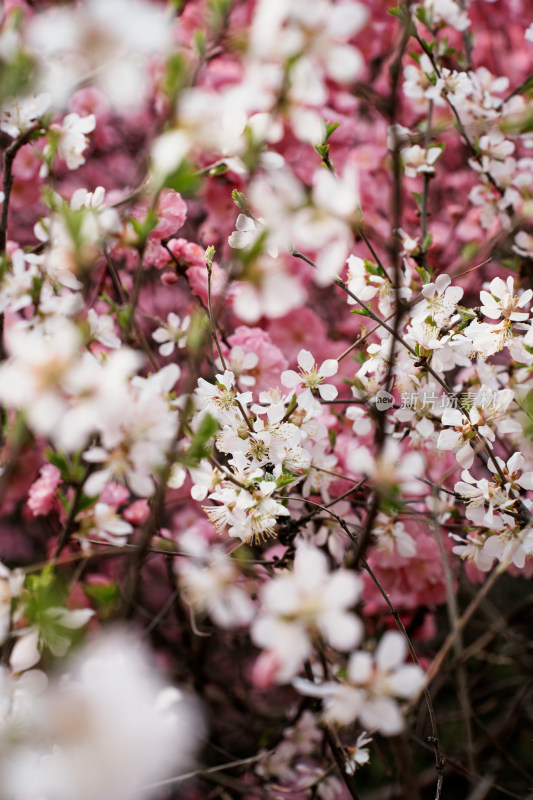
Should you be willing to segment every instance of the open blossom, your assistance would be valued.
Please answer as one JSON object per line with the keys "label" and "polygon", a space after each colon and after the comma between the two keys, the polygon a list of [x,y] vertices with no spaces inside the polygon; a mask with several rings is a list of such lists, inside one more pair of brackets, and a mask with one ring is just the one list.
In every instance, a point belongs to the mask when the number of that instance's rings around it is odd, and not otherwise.
{"label": "open blossom", "polygon": [[293,683],[302,694],[324,698],[324,717],[329,722],[346,725],[357,719],[368,729],[377,730],[387,736],[397,735],[404,729],[404,721],[398,701],[412,698],[420,692],[424,684],[424,674],[418,665],[405,663],[407,647],[404,637],[397,631],[388,631],[381,640],[373,657],[368,651],[357,651],[351,655],[348,662],[346,682],[326,682],[318,685],[299,678]]}
{"label": "open blossom", "polygon": [[221,423],[227,422],[231,423],[239,413],[237,403],[240,403],[241,407],[246,407],[252,400],[252,392],[237,392],[234,373],[226,369],[223,374],[217,374],[215,385],[202,378],[198,378],[198,384],[195,394],[202,412],[207,412]]}
{"label": "open blossom", "polygon": [[274,244],[269,244],[268,237],[268,232],[264,225],[264,220],[260,218],[251,219],[253,218],[242,213],[238,215],[235,226],[235,230],[228,238],[229,245],[234,249],[248,249],[252,247],[261,236],[267,235],[265,250],[272,258],[276,258],[278,254],[278,247]]}
{"label": "open blossom", "polygon": [[228,486],[218,489],[210,495],[210,499],[222,504],[218,506],[204,506],[206,513],[219,532],[228,526],[228,533],[245,541],[260,541],[274,535],[274,530],[278,516],[289,516],[289,510],[270,495],[278,488],[274,481],[261,481],[249,490]]}
{"label": "open blossom", "polygon": [[435,170],[434,166],[437,160],[442,154],[442,148],[438,147],[430,147],[425,149],[418,144],[401,150],[401,157],[404,165],[406,177],[415,177],[419,174],[433,174]]}
{"label": "open blossom", "polygon": [[423,7],[426,13],[427,24],[431,28],[444,25],[452,27],[459,31],[464,31],[471,25],[470,21],[466,13],[455,0],[424,0]]}
{"label": "open blossom", "polygon": [[309,657],[313,648],[313,638],[319,634],[333,647],[342,651],[348,651],[358,644],[362,635],[362,623],[349,609],[357,602],[362,588],[361,579],[344,568],[329,572],[326,557],[322,551],[302,541],[297,547],[293,572],[282,574],[264,585],[260,593],[261,612],[252,625],[251,632],[253,642],[268,652],[262,656],[271,661],[276,682],[281,683],[287,682],[299,672],[305,659]]}
{"label": "open blossom", "polygon": [[457,461],[464,469],[468,469],[472,466],[475,454],[474,446],[477,440],[476,431],[491,443],[495,438],[494,427],[500,433],[520,433],[519,423],[506,413],[514,398],[514,392],[510,389],[504,389],[492,392],[487,386],[482,386],[472,400],[472,404],[468,420],[459,408],[446,408],[442,415],[442,424],[446,426],[453,426],[453,429],[447,427],[441,430],[437,443],[437,448],[444,450],[453,450],[456,454]]}
{"label": "open blossom", "polygon": [[533,290],[529,289],[525,291],[519,296],[514,295],[514,279],[510,275],[505,283],[501,278],[497,277],[492,280],[489,287],[489,292],[482,290],[480,296],[482,302],[481,311],[485,316],[491,319],[508,319],[512,321],[522,321],[528,319],[529,315],[528,311],[518,311],[530,302],[533,296]]}
{"label": "open blossom", "polygon": [[345,767],[348,774],[354,774],[359,767],[369,762],[370,758],[370,754],[366,746],[372,742],[372,737],[368,736],[367,730],[359,734],[354,747],[348,747],[347,750],[349,757]]}
{"label": "open blossom", "polygon": [[[89,141],[86,135],[94,130],[96,122],[94,114],[86,117],[81,117],[75,113],[70,113],[63,119],[62,123],[55,123],[49,127],[58,136],[57,147],[57,152],[60,157],[63,158],[70,170],[75,170],[85,162],[85,158],[83,154],[84,150],[88,147]],[[45,178],[47,171],[46,165],[42,166],[41,172],[41,176]],[[45,153],[50,152],[48,148]]]}
{"label": "open blossom", "polygon": [[48,109],[52,99],[50,94],[46,93],[42,93],[37,96],[31,96],[23,98],[13,98],[4,103],[0,110],[0,130],[6,133],[14,139],[34,125],[38,119],[44,115]]}
{"label": "open blossom", "polygon": [[395,521],[382,514],[378,514],[374,529],[374,533],[377,537],[376,547],[378,551],[385,551],[391,553],[396,552],[401,556],[409,558],[415,555],[417,551],[417,547],[415,539],[406,531],[404,524],[400,521]]}
{"label": "open blossom", "polygon": [[484,547],[487,537],[477,533],[468,533],[465,538],[451,532],[449,535],[452,540],[458,543],[452,548],[452,552],[462,559],[471,561],[481,572],[488,572],[491,568],[494,562],[494,557],[489,552],[485,551]]}
{"label": "open blossom", "polygon": [[462,480],[456,483],[454,487],[455,492],[462,497],[467,504],[465,516],[473,522],[495,530],[504,526],[500,515],[494,513],[495,509],[504,510],[514,505],[514,499],[509,497],[508,491],[504,491],[498,483],[489,481],[485,478],[479,479],[474,477],[465,469],[461,474]]}
{"label": "open blossom", "polygon": [[424,300],[414,306],[412,313],[413,322],[421,321],[429,316],[431,316],[436,325],[440,327],[446,323],[451,316],[455,313],[457,304],[463,295],[463,289],[459,287],[450,286],[451,282],[450,276],[446,274],[442,274],[437,277],[435,281],[424,285],[422,289],[422,293]]}
{"label": "open blossom", "polygon": [[78,515],[77,520],[79,526],[77,537],[82,539],[82,544],[85,537],[89,539],[93,538],[107,542],[118,547],[127,543],[127,536],[133,532],[133,526],[118,515],[113,507],[102,502],[97,502],[93,508]]}
{"label": "open blossom", "polygon": [[87,318],[90,326],[90,333],[91,337],[105,346],[111,348],[119,348],[122,342],[116,333],[114,323],[112,317],[108,315],[99,315],[92,307],[88,312]]}
{"label": "open blossom", "polygon": [[158,328],[153,332],[152,337],[160,346],[158,348],[161,355],[168,356],[174,352],[175,347],[182,348],[186,345],[187,334],[190,323],[190,317],[186,316],[182,321],[179,316],[172,312],[170,312],[167,318],[167,325]]}
{"label": "open blossom", "polygon": [[336,359],[328,359],[318,366],[310,352],[306,350],[301,350],[298,355],[298,364],[300,368],[299,374],[292,370],[287,370],[283,372],[281,378],[282,384],[288,388],[294,388],[300,385],[304,386],[305,390],[304,394],[310,394],[317,389],[322,399],[327,400],[332,400],[336,398],[338,391],[333,385],[323,383],[325,378],[331,377],[337,373],[338,369],[338,363]]}
{"label": "open blossom", "polygon": [[212,548],[202,536],[191,529],[180,536],[179,549],[189,557],[176,559],[175,565],[184,599],[197,614],[207,612],[213,621],[224,630],[249,624],[255,615],[255,605],[244,585],[243,577],[235,560],[218,548]]}
{"label": "open blossom", "polygon": [[60,470],[52,464],[46,464],[40,469],[39,478],[31,485],[28,495],[28,506],[34,516],[49,514],[52,509],[56,499],[56,491],[62,480]]}
{"label": "open blossom", "polygon": [[533,258],[533,236],[525,231],[520,231],[515,235],[514,243],[511,249],[518,254],[529,258]]}

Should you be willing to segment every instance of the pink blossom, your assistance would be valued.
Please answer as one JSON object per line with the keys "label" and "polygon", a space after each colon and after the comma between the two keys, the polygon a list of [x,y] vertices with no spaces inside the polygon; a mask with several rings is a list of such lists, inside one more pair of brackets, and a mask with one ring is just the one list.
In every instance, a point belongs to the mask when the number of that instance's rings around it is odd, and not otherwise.
{"label": "pink blossom", "polygon": [[29,491],[27,504],[34,516],[42,515],[46,515],[51,512],[56,500],[56,491],[62,480],[60,470],[52,464],[46,464],[41,468],[38,479],[32,485]]}
{"label": "pink blossom", "polygon": [[128,489],[122,485],[115,482],[110,482],[105,485],[100,494],[99,501],[116,509],[128,502],[130,495]]}
{"label": "pink blossom", "polygon": [[146,499],[141,498],[137,500],[124,510],[122,515],[125,520],[133,525],[141,525],[146,522],[150,514],[150,509]]}
{"label": "pink blossom", "polygon": [[[198,295],[206,306],[208,302],[208,277],[204,259],[204,266],[191,266],[186,273],[191,289],[194,294]],[[227,285],[227,276],[224,270],[214,261],[212,269],[211,288],[212,298],[219,298],[223,293]]]}
{"label": "pink blossom", "polygon": [[167,188],[162,190],[158,200],[157,207],[158,223],[152,234],[153,236],[157,235],[160,238],[165,238],[174,234],[182,227],[185,222],[187,215],[187,205],[179,193]]}
{"label": "pink blossom", "polygon": [[250,374],[256,379],[255,390],[261,392],[280,385],[280,373],[288,367],[288,362],[283,353],[272,341],[270,335],[261,328],[255,327],[239,326],[227,340],[232,347],[241,347],[245,353],[255,353],[258,357],[258,364],[250,370]]}
{"label": "pink blossom", "polygon": [[169,240],[168,247],[178,262],[183,265],[189,267],[205,267],[205,251],[196,243],[188,241],[183,238],[178,238]]}

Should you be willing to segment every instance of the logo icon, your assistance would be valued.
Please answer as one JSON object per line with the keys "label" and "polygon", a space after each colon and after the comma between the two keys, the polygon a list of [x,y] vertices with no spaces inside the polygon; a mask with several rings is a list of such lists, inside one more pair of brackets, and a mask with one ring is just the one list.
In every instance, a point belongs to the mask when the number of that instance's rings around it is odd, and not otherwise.
{"label": "logo icon", "polygon": [[375,400],[375,404],[378,411],[385,411],[394,404],[394,396],[390,393],[384,390],[381,390],[377,392]]}

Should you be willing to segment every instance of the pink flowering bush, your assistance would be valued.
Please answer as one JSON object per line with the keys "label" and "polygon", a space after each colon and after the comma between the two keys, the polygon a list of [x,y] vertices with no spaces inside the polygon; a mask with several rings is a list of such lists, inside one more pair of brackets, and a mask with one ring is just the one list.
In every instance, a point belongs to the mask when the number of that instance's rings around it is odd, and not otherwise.
{"label": "pink flowering bush", "polygon": [[525,797],[530,790],[529,579],[533,572],[533,157],[532,113],[533,25],[526,0],[401,0],[395,8],[380,0],[77,0],[73,3],[6,0],[0,11],[0,649],[0,800],[267,798],[364,798]]}

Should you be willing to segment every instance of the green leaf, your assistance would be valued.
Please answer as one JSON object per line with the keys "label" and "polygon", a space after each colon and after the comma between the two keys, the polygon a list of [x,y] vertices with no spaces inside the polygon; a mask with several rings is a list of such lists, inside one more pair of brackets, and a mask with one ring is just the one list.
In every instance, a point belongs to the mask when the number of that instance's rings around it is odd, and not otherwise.
{"label": "green leaf", "polygon": [[353,309],[352,308],[351,313],[357,314],[363,316],[371,316],[367,310],[363,308],[359,309]]}
{"label": "green leaf", "polygon": [[130,323],[132,311],[131,305],[126,305],[117,310],[117,321],[121,329],[128,330]]}
{"label": "green leaf", "polygon": [[394,16],[401,20],[404,16],[404,10],[400,2],[396,7],[390,9],[386,12],[390,15]]}
{"label": "green leaf", "polygon": [[415,14],[418,20],[423,24],[427,26],[428,25],[427,18],[427,14],[426,9],[422,6],[418,6],[420,7],[416,8]]}
{"label": "green leaf", "polygon": [[206,13],[206,20],[210,29],[214,31],[218,31],[224,28],[227,23],[229,14],[232,8],[233,0],[209,0]]}
{"label": "green leaf", "polygon": [[430,274],[425,268],[418,266],[416,268],[417,273],[418,273],[422,280],[423,284],[427,284],[431,282],[432,279]]}
{"label": "green leaf", "polygon": [[202,419],[198,429],[192,438],[191,443],[185,457],[185,463],[189,466],[194,466],[202,459],[211,455],[212,449],[212,440],[220,427],[219,423],[210,414],[206,414]]}
{"label": "green leaf", "polygon": [[106,618],[110,616],[120,607],[121,599],[121,595],[119,585],[113,582],[107,583],[83,583],[83,589],[85,594],[96,607],[100,618]]}
{"label": "green leaf", "polygon": [[15,97],[23,94],[30,90],[35,76],[35,62],[28,54],[19,50],[14,57],[8,62],[0,60],[0,106],[9,98]]}
{"label": "green leaf", "polygon": [[153,209],[149,209],[144,219],[142,220],[138,220],[132,217],[128,218],[139,238],[141,247],[145,243],[149,235],[152,231],[157,226],[158,220],[157,214]]}
{"label": "green leaf", "polygon": [[276,483],[278,490],[292,483],[300,477],[292,473],[287,474],[283,474],[277,478]]}
{"label": "green leaf", "polygon": [[184,196],[189,196],[194,194],[199,188],[202,183],[198,174],[187,160],[183,160],[175,171],[166,176],[163,183],[163,187],[170,188]]}
{"label": "green leaf", "polygon": [[469,262],[476,256],[479,251],[479,245],[476,241],[472,241],[465,244],[461,249],[461,255],[465,262]]}
{"label": "green leaf", "polygon": [[188,69],[184,57],[182,53],[174,53],[166,60],[166,69],[163,84],[163,89],[165,93],[171,101],[175,102],[182,89],[186,86],[188,78]]}
{"label": "green leaf", "polygon": [[245,194],[234,189],[232,192],[232,198],[235,204],[243,214],[252,217],[251,211]]}
{"label": "green leaf", "polygon": [[431,245],[433,241],[433,237],[431,233],[427,233],[422,243],[422,247],[421,248],[423,252],[427,251]]}
{"label": "green leaf", "polygon": [[323,120],[325,128],[325,133],[324,144],[327,144],[331,136],[340,125],[340,122],[329,123],[329,121]]}
{"label": "green leaf", "polygon": [[373,275],[383,275],[383,270],[376,264],[368,259],[364,259],[364,264],[366,271]]}
{"label": "green leaf", "polygon": [[193,34],[193,45],[196,51],[201,58],[203,58],[205,54],[207,46],[207,43],[205,31],[201,29],[196,29]]}

